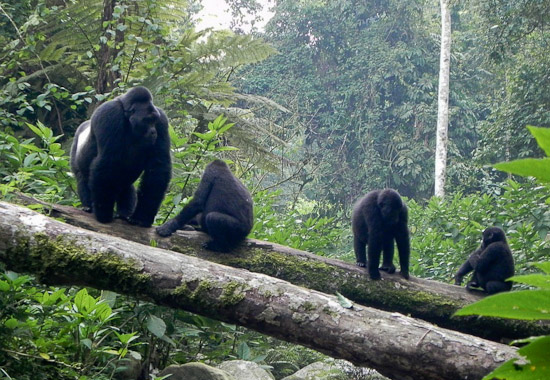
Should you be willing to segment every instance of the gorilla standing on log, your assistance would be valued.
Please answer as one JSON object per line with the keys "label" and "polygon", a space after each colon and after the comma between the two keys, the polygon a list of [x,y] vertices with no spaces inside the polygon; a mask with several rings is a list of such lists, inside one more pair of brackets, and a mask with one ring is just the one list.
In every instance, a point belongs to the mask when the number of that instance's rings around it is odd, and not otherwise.
{"label": "gorilla standing on log", "polygon": [[354,205],[352,217],[352,227],[354,238],[354,248],[357,266],[366,267],[366,245],[368,245],[368,271],[371,279],[375,280],[380,279],[379,265],[381,252],[383,250],[383,263],[380,269],[393,274],[396,269],[393,263],[394,245],[394,239],[399,252],[400,270],[401,276],[408,280],[409,274],[410,240],[408,226],[408,211],[399,194],[391,189],[371,191]]}
{"label": "gorilla standing on log", "polygon": [[490,227],[484,230],[482,242],[479,248],[472,253],[466,261],[460,268],[455,276],[455,285],[461,285],[464,276],[473,270],[472,278],[465,287],[469,290],[475,290],[474,287],[482,287],[487,293],[492,294],[510,290],[512,286],[512,282],[506,280],[514,275],[514,262],[511,251],[507,243],[504,231],[497,227]]}
{"label": "gorilla standing on log", "polygon": [[159,235],[165,237],[182,228],[193,220],[198,214],[200,228],[213,239],[205,244],[205,248],[215,251],[227,252],[244,240],[251,230],[253,225],[253,204],[249,191],[232,173],[226,163],[220,160],[215,160],[207,166],[191,202],[183,208],[177,216],[156,229]]}
{"label": "gorilla standing on log", "polygon": [[[125,94],[101,105],[93,112],[91,119],[81,124],[77,130],[71,150],[71,168],[77,180],[77,189],[84,211],[92,211],[99,222],[106,223],[113,221],[113,210],[116,202],[117,208],[117,216],[144,227],[150,227],[162,201],[170,180],[171,174],[170,141],[168,131],[168,121],[164,112],[153,104],[151,92],[143,87],[134,87]],[[143,174],[137,195],[133,183]]]}

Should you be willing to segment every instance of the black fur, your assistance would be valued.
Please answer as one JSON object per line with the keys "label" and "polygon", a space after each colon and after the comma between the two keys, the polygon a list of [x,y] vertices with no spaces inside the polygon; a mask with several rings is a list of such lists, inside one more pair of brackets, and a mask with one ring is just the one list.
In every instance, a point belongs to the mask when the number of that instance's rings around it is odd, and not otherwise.
{"label": "black fur", "polygon": [[[91,119],[81,124],[77,130],[71,150],[71,168],[77,180],[77,191],[83,207],[86,211],[92,211],[99,222],[107,223],[112,221],[115,202],[117,206],[117,216],[126,219],[131,223],[146,227],[151,226],[162,201],[170,180],[171,174],[170,142],[167,117],[162,110],[154,105],[150,91],[143,87],[135,87],[123,95],[101,105],[93,112]],[[141,181],[137,195],[133,184],[141,175]]]}
{"label": "black fur", "polygon": [[[410,241],[408,226],[408,209],[397,192],[391,189],[371,191],[354,205],[352,217],[352,227],[354,238],[354,248],[357,265],[363,267],[368,264],[368,271],[371,279],[375,280],[380,278],[379,266],[381,253],[383,250],[383,261],[381,269],[390,273],[394,273],[396,269],[393,263],[394,245],[394,240],[398,247],[401,275],[408,280],[409,275]],[[366,256],[366,248],[368,244],[368,262]]]}
{"label": "black fur", "polygon": [[475,287],[479,287],[491,295],[499,292],[508,291],[512,288],[512,282],[506,280],[514,275],[514,260],[503,230],[497,227],[489,227],[483,231],[482,243],[478,249],[474,251],[460,268],[455,276],[455,285],[461,285],[464,276],[473,270],[472,278],[465,287],[469,290],[476,290]]}
{"label": "black fur", "polygon": [[253,206],[252,199],[248,190],[232,173],[226,163],[220,160],[215,160],[206,167],[198,187],[190,203],[174,218],[156,229],[157,233],[161,236],[168,236],[193,221],[199,213],[199,223],[203,231],[209,234],[212,239],[205,246],[208,250],[227,252],[244,240],[251,230],[253,225]]}

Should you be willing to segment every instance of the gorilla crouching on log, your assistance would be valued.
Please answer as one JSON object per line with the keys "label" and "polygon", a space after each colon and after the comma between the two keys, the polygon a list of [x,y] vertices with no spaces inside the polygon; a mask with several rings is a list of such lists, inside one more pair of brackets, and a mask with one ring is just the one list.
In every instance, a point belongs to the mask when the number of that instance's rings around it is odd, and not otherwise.
{"label": "gorilla crouching on log", "polygon": [[[164,112],[153,104],[151,92],[143,87],[134,87],[125,94],[103,104],[94,111],[90,120],[83,123],[77,129],[71,151],[71,168],[77,180],[77,190],[84,210],[94,213],[97,220],[102,223],[112,222],[115,203],[117,207],[117,216],[139,226],[148,227],[152,224],[163,198],[171,177],[170,139],[168,132],[168,121]],[[141,180],[137,195],[133,184],[141,175]]]}
{"label": "gorilla crouching on log", "polygon": [[170,235],[177,230],[192,222],[197,215],[201,230],[207,233],[213,239],[205,244],[205,248],[213,251],[228,252],[246,238],[253,226],[253,204],[251,196],[248,190],[232,173],[226,163],[220,160],[215,160],[206,167],[198,187],[190,203],[185,206],[177,216],[156,229],[159,235],[165,237]]}
{"label": "gorilla crouching on log", "polygon": [[471,280],[467,283],[466,288],[471,291],[475,288],[481,288],[489,294],[494,294],[500,292],[512,290],[512,282],[506,280],[514,275],[514,260],[503,230],[497,227],[489,227],[483,231],[482,243],[478,249],[474,251],[460,268],[455,276],[455,285],[461,285],[464,276],[473,270],[473,274]]}
{"label": "gorilla crouching on log", "polygon": [[[372,191],[362,198],[355,204],[352,215],[352,227],[354,238],[354,248],[357,265],[363,267],[368,266],[369,277],[374,280],[380,279],[379,265],[381,253],[383,250],[383,262],[380,269],[393,274],[396,269],[393,263],[394,240],[397,244],[400,264],[400,274],[407,280],[409,276],[410,240],[408,226],[408,211],[400,196],[394,189]],[[368,244],[368,261],[366,250]]]}

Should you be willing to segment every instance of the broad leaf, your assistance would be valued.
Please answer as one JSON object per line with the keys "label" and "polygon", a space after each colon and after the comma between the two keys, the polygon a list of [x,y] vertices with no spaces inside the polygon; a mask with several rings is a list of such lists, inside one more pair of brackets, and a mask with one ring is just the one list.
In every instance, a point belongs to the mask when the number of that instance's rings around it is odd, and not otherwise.
{"label": "broad leaf", "polygon": [[550,158],[537,159],[531,158],[523,159],[495,164],[494,167],[498,170],[526,177],[531,176],[545,182],[550,182]]}
{"label": "broad leaf", "polygon": [[539,146],[545,151],[546,155],[550,157],[550,128],[549,128],[529,126],[527,127],[531,133],[535,138]]}
{"label": "broad leaf", "polygon": [[550,276],[541,274],[532,274],[528,275],[521,275],[510,278],[510,280],[516,282],[536,287],[543,289],[550,290]]}
{"label": "broad leaf", "polygon": [[501,379],[528,380],[533,380],[550,379],[550,367],[548,364],[548,354],[550,351],[550,336],[544,336],[537,339],[528,345],[519,349],[517,352],[528,360],[524,364],[522,360],[513,359],[507,362],[483,378],[483,380]]}
{"label": "broad leaf", "polygon": [[548,274],[550,274],[550,262],[543,262],[541,263],[535,263],[534,265],[543,271]]}
{"label": "broad leaf", "polygon": [[524,291],[502,293],[490,296],[475,303],[458,310],[455,314],[460,316],[471,315],[489,316],[514,319],[533,320],[550,319],[550,290],[526,290]]}
{"label": "broad leaf", "polygon": [[238,346],[237,351],[237,357],[243,360],[249,360],[250,358],[250,349],[246,342],[243,342]]}
{"label": "broad leaf", "polygon": [[348,299],[338,292],[336,292],[336,294],[338,301],[342,307],[349,309],[353,307],[353,302]]}
{"label": "broad leaf", "polygon": [[159,338],[163,337],[166,331],[166,325],[164,321],[160,318],[150,314],[147,320],[147,329],[152,333]]}

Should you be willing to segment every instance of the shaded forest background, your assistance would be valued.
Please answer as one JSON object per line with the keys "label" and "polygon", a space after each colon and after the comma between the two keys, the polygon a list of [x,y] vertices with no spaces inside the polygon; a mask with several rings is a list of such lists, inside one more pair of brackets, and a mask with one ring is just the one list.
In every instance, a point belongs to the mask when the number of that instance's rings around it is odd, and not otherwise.
{"label": "shaded forest background", "polygon": [[[548,188],[530,180],[513,178],[491,168],[493,163],[543,155],[525,125],[550,126],[549,1],[452,1],[452,44],[448,178],[445,199],[432,198],[439,54],[439,10],[437,2],[416,0],[334,1],[273,1],[273,15],[263,31],[256,28],[260,2],[229,0],[234,18],[231,30],[196,30],[196,17],[201,1],[89,1],[27,0],[0,2],[0,197],[11,201],[19,191],[53,203],[78,205],[74,181],[69,172],[67,151],[77,126],[102,102],[137,84],[148,86],[171,120],[174,161],[173,181],[157,219],[159,223],[180,210],[197,185],[202,169],[214,156],[233,161],[232,169],[251,189],[255,203],[255,228],[250,236],[353,262],[349,220],[351,205],[361,195],[375,188],[392,187],[408,198],[413,251],[411,274],[448,282],[460,264],[479,243],[480,232],[489,224],[504,227],[520,273],[530,271],[529,263],[548,257],[550,221]],[[215,362],[234,357],[262,362],[278,376],[315,360],[319,354],[205,318],[89,289],[97,300],[108,299],[118,316],[102,318],[73,311],[79,289],[43,288],[29,277],[3,271],[0,288],[0,336],[5,343],[0,352],[0,362],[11,376],[23,380],[43,371],[56,378],[113,378],[119,359],[131,354],[152,361],[155,366],[198,359]],[[54,367],[38,366],[35,357],[53,361]]]}

